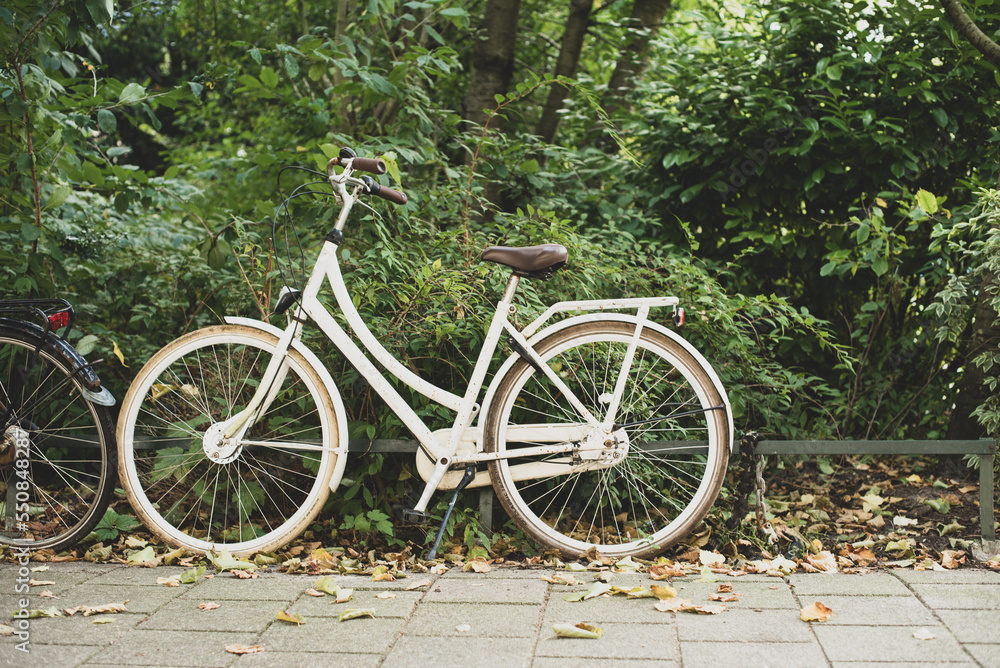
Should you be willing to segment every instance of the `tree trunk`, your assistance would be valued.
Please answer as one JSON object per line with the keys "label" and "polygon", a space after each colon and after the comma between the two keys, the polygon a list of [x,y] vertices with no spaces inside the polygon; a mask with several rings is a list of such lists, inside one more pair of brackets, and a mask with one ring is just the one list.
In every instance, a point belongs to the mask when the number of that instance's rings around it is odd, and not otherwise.
{"label": "tree trunk", "polygon": [[[495,95],[506,95],[512,78],[514,66],[514,53],[519,20],[520,0],[488,0],[482,25],[477,33],[472,56],[472,67],[470,84],[464,101],[465,117],[469,123],[481,126],[489,119],[486,110],[497,107]],[[492,127],[497,128],[498,118]]]}
{"label": "tree trunk", "polygon": [[[578,64],[592,9],[594,0],[571,0],[569,13],[560,45],[560,49],[553,75],[573,78]],[[554,141],[559,125],[559,113],[569,92],[568,88],[560,84],[553,84],[550,88],[548,98],[535,133],[547,143]]]}
{"label": "tree trunk", "polygon": [[959,0],[939,0],[946,14],[959,32],[964,37],[978,50],[982,53],[985,58],[995,66],[1000,67],[1000,45],[985,34],[975,23],[967,13]]}
{"label": "tree trunk", "polygon": [[[503,118],[498,116],[490,119],[487,110],[497,108],[496,95],[505,95],[509,90],[514,68],[514,54],[519,20],[520,0],[488,0],[483,21],[475,37],[476,41],[473,51],[470,83],[463,105],[467,128],[478,134],[488,121],[492,130],[502,130]],[[503,193],[499,184],[490,181],[485,190],[485,198],[495,206],[502,207]],[[473,206],[477,211],[482,209],[478,206]]]}
{"label": "tree trunk", "polygon": [[644,70],[648,63],[648,45],[656,35],[671,4],[671,0],[635,0],[624,43],[614,71],[611,76],[601,105],[612,120],[619,113],[631,109],[626,99],[633,88],[638,77]]}

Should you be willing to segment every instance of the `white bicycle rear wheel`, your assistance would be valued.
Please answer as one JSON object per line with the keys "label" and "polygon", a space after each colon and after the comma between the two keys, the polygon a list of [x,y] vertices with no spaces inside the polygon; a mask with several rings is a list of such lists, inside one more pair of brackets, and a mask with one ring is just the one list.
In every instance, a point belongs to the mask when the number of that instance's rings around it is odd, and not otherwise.
{"label": "white bicycle rear wheel", "polygon": [[[652,556],[679,541],[701,522],[715,501],[726,472],[730,439],[726,407],[709,374],[681,344],[648,327],[642,333],[615,422],[620,425],[610,435],[598,435],[545,375],[522,359],[513,365],[501,380],[486,422],[484,450],[506,453],[533,446],[570,443],[575,447],[571,453],[502,459],[489,465],[496,496],[515,522],[536,541],[573,559],[592,550],[612,558]],[[635,325],[619,321],[600,321],[573,325],[551,335],[533,347],[599,422],[605,417]]]}
{"label": "white bicycle rear wheel", "polygon": [[118,425],[119,472],[127,497],[148,528],[167,543],[197,552],[225,549],[236,556],[277,550],[298,535],[319,512],[328,495],[330,478],[335,469],[338,422],[328,391],[312,366],[294,349],[287,355],[288,370],[265,413],[258,417],[241,443],[219,460],[207,455],[205,436],[211,427],[241,411],[253,396],[278,343],[274,336],[249,327],[226,325],[197,330],[166,345],[143,367],[124,398]]}

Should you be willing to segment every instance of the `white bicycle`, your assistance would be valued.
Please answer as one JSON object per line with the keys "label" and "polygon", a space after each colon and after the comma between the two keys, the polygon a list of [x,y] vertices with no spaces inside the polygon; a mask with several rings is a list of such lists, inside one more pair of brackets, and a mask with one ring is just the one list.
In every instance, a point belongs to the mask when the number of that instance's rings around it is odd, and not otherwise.
{"label": "white bicycle", "polygon": [[[180,337],[156,353],[142,368],[123,401],[117,432],[120,476],[129,499],[150,530],[168,543],[199,552],[224,548],[237,555],[277,550],[309,525],[342,478],[349,448],[345,409],[334,379],[300,337],[311,319],[389,405],[419,442],[416,467],[427,484],[414,508],[403,512],[407,522],[428,522],[428,504],[436,490],[489,485],[517,525],[542,546],[574,558],[594,549],[606,557],[651,556],[678,542],[701,521],[718,496],[734,441],[731,407],[720,380],[702,355],[673,331],[647,318],[651,309],[670,308],[677,325],[684,318],[676,297],[558,302],[519,332],[510,320],[520,279],[548,277],[567,261],[567,250],[559,245],[486,248],[481,258],[512,270],[463,396],[422,380],[392,356],[363,323],[341,275],[337,251],[355,200],[368,193],[402,205],[407,197],[357,172],[385,173],[385,163],[344,150],[327,165],[327,177],[341,208],[302,290],[283,288],[275,310],[289,318],[285,329],[239,316]],[[433,432],[356,343],[354,337],[395,378],[457,414],[451,427]],[[505,334],[514,353],[500,366],[480,397],[495,350]],[[340,325],[318,297],[326,279],[354,338]]]}

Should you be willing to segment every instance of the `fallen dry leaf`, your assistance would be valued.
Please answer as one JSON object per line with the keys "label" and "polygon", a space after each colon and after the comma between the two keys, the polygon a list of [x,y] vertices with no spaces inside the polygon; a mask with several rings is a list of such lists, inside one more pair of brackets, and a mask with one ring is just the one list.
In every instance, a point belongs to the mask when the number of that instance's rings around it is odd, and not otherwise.
{"label": "fallen dry leaf", "polygon": [[717,588],[717,593],[733,593],[733,585],[726,583],[720,583]]}
{"label": "fallen dry leaf", "polygon": [[463,632],[467,632],[471,631],[471,625],[467,624],[461,624],[456,627],[456,631]]}
{"label": "fallen dry leaf", "polygon": [[383,599],[391,599],[397,597],[396,593],[392,592],[381,592],[376,594],[376,598]]}
{"label": "fallen dry leaf", "polygon": [[322,597],[326,595],[326,594],[315,589],[309,587],[304,593],[311,596],[316,597]]}
{"label": "fallen dry leaf", "polygon": [[42,580],[38,580],[33,578],[28,581],[29,586],[55,585],[56,583],[54,581]]}
{"label": "fallen dry leaf", "polygon": [[833,554],[828,551],[822,551],[815,555],[811,554],[805,554],[805,561],[820,572],[830,573],[834,573],[838,572],[836,560]]}
{"label": "fallen dry leaf", "polygon": [[0,624],[0,637],[9,637],[14,634],[14,630],[11,626],[4,624]]}
{"label": "fallen dry leaf", "polygon": [[576,578],[572,574],[562,573],[557,573],[552,576],[542,576],[539,578],[552,584],[573,586],[579,584]]}
{"label": "fallen dry leaf", "polygon": [[810,622],[814,621],[823,622],[828,621],[833,614],[832,610],[817,600],[810,606],[800,610],[800,617],[803,621]]}
{"label": "fallen dry leaf", "polygon": [[927,629],[923,627],[913,632],[913,637],[919,640],[928,640],[936,638],[936,635]]}
{"label": "fallen dry leaf", "polygon": [[259,577],[257,571],[252,571],[240,569],[234,569],[230,572],[232,572],[233,576],[240,579],[256,579]]}
{"label": "fallen dry leaf", "polygon": [[423,581],[416,582],[406,587],[404,591],[411,591],[423,587],[429,587],[431,583],[428,579]]}
{"label": "fallen dry leaf", "polygon": [[603,629],[583,623],[573,624],[557,624],[553,625],[553,629],[558,637],[593,639],[600,639]]}
{"label": "fallen dry leaf", "polygon": [[91,606],[83,605],[72,608],[63,609],[67,616],[72,616],[79,612],[85,617],[97,614],[115,614],[121,612],[126,612],[126,604],[130,601],[127,600],[121,603],[114,603],[97,606]]}
{"label": "fallen dry leaf", "polygon": [[662,600],[654,606],[656,610],[663,612],[690,612],[700,614],[719,614],[725,610],[727,606],[720,604],[716,605],[712,604],[700,605],[693,605],[690,599],[673,599],[669,600]]}
{"label": "fallen dry leaf", "polygon": [[43,598],[60,598],[52,592],[48,590],[44,590],[39,596]]}
{"label": "fallen dry leaf", "polygon": [[651,579],[658,580],[662,580],[671,577],[683,577],[685,574],[683,568],[676,564],[654,564],[648,568],[647,573]]}
{"label": "fallen dry leaf", "polygon": [[439,575],[444,573],[448,571],[450,567],[446,563],[442,563],[434,566],[429,569],[431,573]]}
{"label": "fallen dry leaf", "polygon": [[219,608],[221,606],[217,603],[213,602],[203,602],[198,605],[198,608],[202,610],[211,610]]}
{"label": "fallen dry leaf", "polygon": [[170,587],[179,587],[180,583],[179,576],[173,576],[169,577],[156,577],[156,584],[165,586]]}
{"label": "fallen dry leaf", "polygon": [[225,645],[225,650],[230,653],[237,654],[249,654],[263,652],[265,647],[262,645],[249,645],[251,646],[235,644]]}
{"label": "fallen dry leaf", "polygon": [[738,596],[734,594],[730,593],[719,593],[718,592],[709,594],[709,599],[713,601],[720,602],[734,602],[739,600]]}

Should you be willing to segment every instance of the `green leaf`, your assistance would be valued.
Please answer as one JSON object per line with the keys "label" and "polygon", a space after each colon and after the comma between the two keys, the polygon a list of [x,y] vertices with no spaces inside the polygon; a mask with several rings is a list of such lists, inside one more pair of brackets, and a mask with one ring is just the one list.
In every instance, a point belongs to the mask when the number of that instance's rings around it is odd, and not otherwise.
{"label": "green leaf", "polygon": [[75,346],[78,352],[85,357],[93,351],[99,339],[96,335],[90,334],[86,335],[76,342]]}
{"label": "green leaf", "polygon": [[279,78],[275,70],[268,66],[264,66],[261,68],[260,79],[268,88],[273,88],[277,86],[279,81]]}
{"label": "green leaf", "polygon": [[72,190],[69,186],[61,185],[54,188],[45,205],[44,209],[51,209],[56,208],[65,203]]}
{"label": "green leaf", "polygon": [[942,498],[936,499],[928,499],[924,500],[924,504],[928,505],[937,512],[941,514],[947,514],[950,510],[950,503],[946,500]]}
{"label": "green leaf", "polygon": [[206,570],[206,565],[200,565],[197,567],[186,571],[180,575],[179,580],[182,584],[192,584],[198,581],[204,574]]}
{"label": "green leaf", "polygon": [[933,109],[932,113],[938,125],[943,128],[947,126],[948,122],[948,115],[945,109],[939,107]]}
{"label": "green leaf", "polygon": [[145,548],[131,553],[127,558],[128,564],[139,564],[156,561],[155,552],[152,546],[148,546]]}
{"label": "green leaf", "polygon": [[117,128],[117,123],[115,115],[109,109],[102,109],[97,112],[97,122],[101,130],[107,134],[111,134],[115,132]]}
{"label": "green leaf", "polygon": [[916,198],[918,204],[923,211],[929,215],[934,215],[938,210],[938,205],[935,196],[931,193],[921,188],[917,193]]}
{"label": "green leaf", "polygon": [[146,90],[142,85],[135,83],[129,83],[122,91],[119,97],[119,102],[126,104],[131,104],[137,102],[146,95]]}
{"label": "green leaf", "polygon": [[870,235],[870,224],[866,221],[861,224],[858,229],[856,233],[856,240],[858,244],[862,244],[866,242]]}
{"label": "green leaf", "polygon": [[873,261],[871,265],[872,269],[877,276],[881,276],[885,274],[888,270],[888,261],[885,257],[881,256]]}
{"label": "green leaf", "polygon": [[249,54],[254,61],[259,65],[261,64],[262,60],[261,53],[258,48],[254,47],[249,50]]}
{"label": "green leaf", "polygon": [[300,71],[299,64],[292,54],[286,53],[284,56],[284,64],[290,78],[294,78],[297,77]]}
{"label": "green leaf", "polygon": [[335,597],[337,596],[338,588],[336,580],[331,576],[320,576],[317,580],[313,587],[317,590],[329,594]]}
{"label": "green leaf", "polygon": [[86,5],[88,12],[95,23],[102,24],[110,21],[113,16],[114,9],[113,0],[87,0]]}
{"label": "green leaf", "polygon": [[90,161],[84,161],[82,168],[84,179],[98,186],[104,186],[104,178],[100,168]]}

